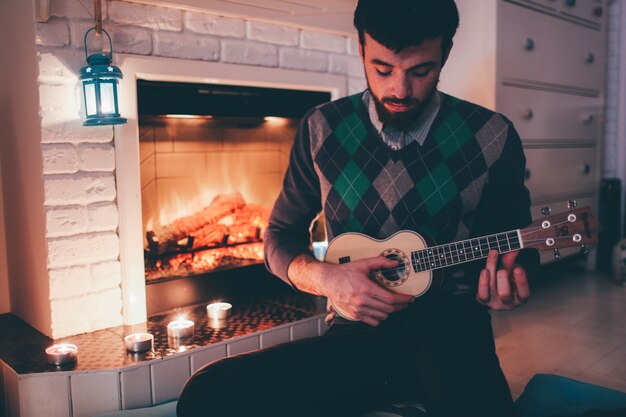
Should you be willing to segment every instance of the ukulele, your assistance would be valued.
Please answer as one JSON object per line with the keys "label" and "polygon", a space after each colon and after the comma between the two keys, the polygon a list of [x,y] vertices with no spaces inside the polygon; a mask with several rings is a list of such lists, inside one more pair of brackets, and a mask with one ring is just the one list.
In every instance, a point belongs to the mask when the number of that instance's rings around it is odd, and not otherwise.
{"label": "ukulele", "polygon": [[[364,234],[352,232],[342,234],[336,237],[329,243],[324,261],[333,264],[342,264],[360,259],[383,256],[398,262],[396,267],[379,269],[372,272],[372,278],[385,287],[397,293],[419,296],[423,295],[433,284],[433,272],[446,267],[485,258],[491,250],[496,250],[501,254],[526,248],[534,248],[540,250],[554,250],[556,259],[560,257],[558,249],[580,245],[586,253],[586,245],[596,243],[597,222],[590,212],[590,208],[586,207],[573,210],[538,219],[525,228],[429,247],[422,236],[412,231],[400,231],[383,240],[374,239]],[[345,318],[351,320],[350,315],[333,304],[335,311]],[[543,213],[548,215],[549,209],[543,209]]]}

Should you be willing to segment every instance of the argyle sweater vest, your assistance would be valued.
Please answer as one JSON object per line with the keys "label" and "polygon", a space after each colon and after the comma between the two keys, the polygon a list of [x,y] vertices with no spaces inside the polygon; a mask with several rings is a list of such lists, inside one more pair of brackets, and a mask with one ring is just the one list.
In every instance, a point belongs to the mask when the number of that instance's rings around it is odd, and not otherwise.
{"label": "argyle sweater vest", "polygon": [[311,220],[319,211],[323,211],[328,240],[344,232],[358,232],[383,240],[399,230],[413,230],[441,244],[467,238],[471,235],[493,233],[524,226],[530,222],[528,192],[523,184],[525,160],[519,138],[510,122],[500,114],[445,94],[438,114],[422,146],[415,141],[396,151],[387,146],[372,124],[361,93],[319,106],[305,116],[293,148],[289,167],[281,193],[273,209],[266,238],[266,262],[271,271],[286,280],[286,269],[292,258],[309,249],[308,230]]}

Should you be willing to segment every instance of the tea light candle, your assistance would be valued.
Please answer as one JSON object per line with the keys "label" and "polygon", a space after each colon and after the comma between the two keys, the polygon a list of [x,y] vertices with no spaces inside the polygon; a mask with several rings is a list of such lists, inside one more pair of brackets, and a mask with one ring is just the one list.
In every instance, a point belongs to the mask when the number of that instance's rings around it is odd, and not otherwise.
{"label": "tea light candle", "polygon": [[223,320],[229,317],[231,312],[232,306],[230,303],[222,302],[217,302],[215,303],[208,304],[206,308],[209,319],[216,320]]}
{"label": "tea light candle", "polygon": [[77,361],[78,347],[74,344],[56,344],[49,347],[45,350],[47,361],[49,364],[59,366],[68,364],[73,363]]}
{"label": "tea light candle", "polygon": [[149,333],[133,333],[124,337],[125,346],[128,351],[137,353],[142,352],[149,351],[153,349],[153,344],[154,336]]}
{"label": "tea light candle", "polygon": [[168,337],[177,338],[184,338],[193,337],[194,331],[194,322],[190,320],[183,319],[179,319],[170,322],[167,327],[167,331]]}

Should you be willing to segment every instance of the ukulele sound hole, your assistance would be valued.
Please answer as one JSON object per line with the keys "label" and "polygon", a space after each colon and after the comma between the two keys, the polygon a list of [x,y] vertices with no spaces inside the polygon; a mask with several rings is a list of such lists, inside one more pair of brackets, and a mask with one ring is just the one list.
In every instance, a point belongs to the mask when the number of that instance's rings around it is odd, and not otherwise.
{"label": "ukulele sound hole", "polygon": [[403,259],[403,257],[395,253],[384,255],[389,259],[399,262],[398,266],[391,268],[381,268],[381,273],[384,278],[389,281],[394,282],[401,280],[404,277],[406,269]]}

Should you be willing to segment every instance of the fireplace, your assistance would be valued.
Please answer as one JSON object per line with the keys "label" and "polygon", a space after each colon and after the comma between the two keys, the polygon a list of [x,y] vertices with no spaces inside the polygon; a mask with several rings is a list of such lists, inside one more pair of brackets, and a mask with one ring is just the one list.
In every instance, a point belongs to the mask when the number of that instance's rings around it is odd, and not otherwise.
{"label": "fireplace", "polygon": [[142,213],[142,229],[148,315],[217,298],[222,299],[268,290],[281,282],[269,277],[263,267],[263,238],[272,205],[279,193],[298,122],[308,109],[330,100],[330,92],[214,84],[153,81],[141,80],[137,81]]}
{"label": "fireplace", "polygon": [[[129,123],[115,128],[117,202],[119,211],[120,262],[122,267],[123,318],[126,324],[143,323],[149,315],[187,305],[231,297],[235,294],[263,291],[274,286],[283,286],[282,281],[269,275],[262,264],[262,235],[265,219],[279,191],[299,118],[313,105],[343,96],[348,92],[346,78],[340,75],[214,62],[194,62],[160,58],[121,55],[117,58],[125,76],[120,85],[120,105],[128,116]],[[207,228],[213,233],[206,238],[185,230],[164,245],[157,231],[179,220],[200,215],[206,208],[210,216],[212,203],[230,205],[227,215],[217,214]],[[193,267],[192,258],[201,258],[207,256],[210,266],[205,270]],[[252,226],[236,225],[234,220],[252,217]],[[224,250],[217,264],[210,250]],[[171,257],[165,259],[156,255],[160,251]],[[247,252],[241,256],[230,256],[234,252]]]}

